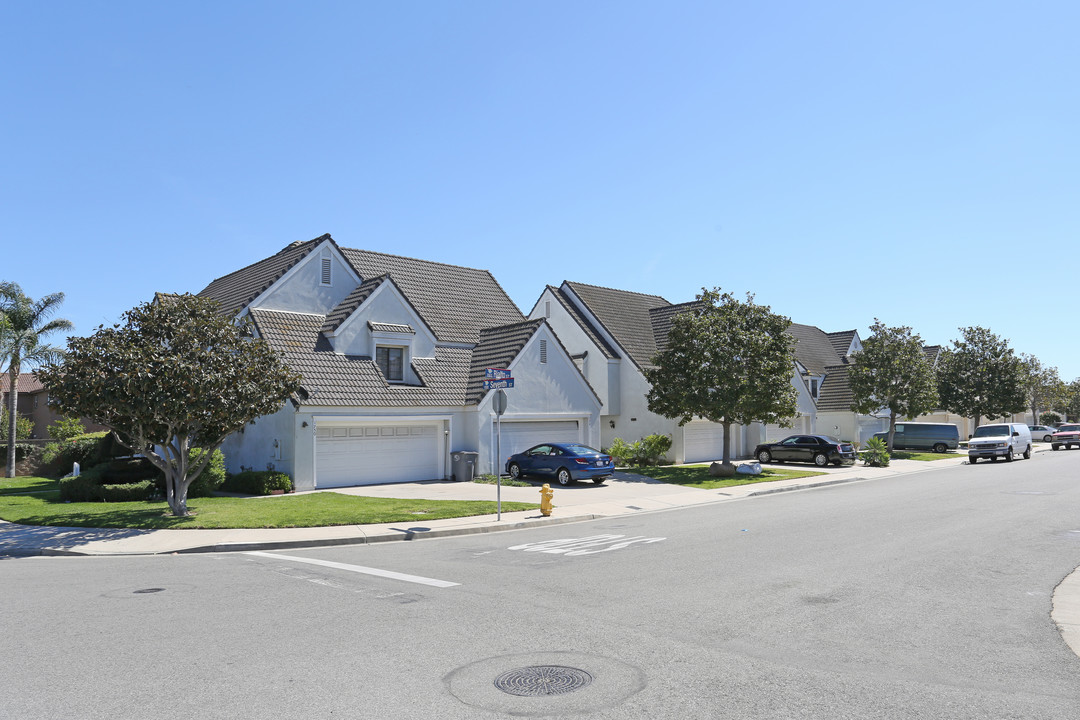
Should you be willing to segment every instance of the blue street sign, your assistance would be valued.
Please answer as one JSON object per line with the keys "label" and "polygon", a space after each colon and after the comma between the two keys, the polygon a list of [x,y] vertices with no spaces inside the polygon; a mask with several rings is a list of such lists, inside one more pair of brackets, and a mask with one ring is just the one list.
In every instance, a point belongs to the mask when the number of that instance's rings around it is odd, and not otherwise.
{"label": "blue street sign", "polygon": [[511,377],[497,380],[483,380],[483,390],[500,389],[514,388],[514,379]]}
{"label": "blue street sign", "polygon": [[506,369],[499,369],[489,368],[485,370],[485,378],[491,380],[511,379],[511,372]]}

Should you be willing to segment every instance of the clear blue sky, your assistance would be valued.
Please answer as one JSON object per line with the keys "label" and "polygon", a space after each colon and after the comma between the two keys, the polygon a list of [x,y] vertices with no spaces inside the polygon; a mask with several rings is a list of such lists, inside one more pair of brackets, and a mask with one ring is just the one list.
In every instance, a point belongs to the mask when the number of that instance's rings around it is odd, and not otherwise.
{"label": "clear blue sky", "polygon": [[1071,379],[1080,376],[1077,227],[1080,208],[1079,2],[911,1],[902,3],[820,2],[292,2],[109,2],[7,2],[0,13],[3,281],[16,281],[33,297],[60,290],[68,294],[63,312],[83,335],[160,291],[197,292],[212,279],[327,231],[342,245],[489,269],[526,314],[545,286],[565,279],[688,300],[705,285],[745,294],[800,323],[867,334],[873,319],[914,328],[928,344],[950,344],[964,325],[984,325]]}

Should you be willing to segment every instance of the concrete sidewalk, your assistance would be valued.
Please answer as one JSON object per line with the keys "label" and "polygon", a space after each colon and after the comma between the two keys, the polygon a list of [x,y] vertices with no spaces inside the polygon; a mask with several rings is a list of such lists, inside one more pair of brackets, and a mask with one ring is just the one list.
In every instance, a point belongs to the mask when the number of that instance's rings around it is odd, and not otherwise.
{"label": "concrete sidewalk", "polygon": [[[28,556],[145,555],[179,553],[263,550],[368,543],[502,531],[744,499],[755,496],[926,471],[964,463],[967,455],[960,455],[932,462],[894,460],[888,468],[849,467],[824,469],[824,476],[765,482],[714,490],[702,490],[663,483],[640,475],[621,472],[601,485],[583,483],[563,488],[556,485],[553,500],[555,507],[551,517],[544,518],[538,510],[488,515],[410,523],[271,529],[185,530],[152,530],[73,528],[18,525],[0,521],[0,556]],[[328,491],[361,496],[450,500],[496,500],[495,485],[434,481],[345,488]],[[527,488],[501,487],[501,500],[539,503],[539,485]]]}

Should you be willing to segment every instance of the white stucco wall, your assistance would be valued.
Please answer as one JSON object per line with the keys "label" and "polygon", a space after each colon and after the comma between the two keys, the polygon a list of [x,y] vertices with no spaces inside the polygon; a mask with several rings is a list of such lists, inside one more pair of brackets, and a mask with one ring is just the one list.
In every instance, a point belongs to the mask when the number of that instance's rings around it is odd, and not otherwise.
{"label": "white stucco wall", "polygon": [[[355,289],[358,283],[351,269],[343,263],[335,250],[327,244],[307,255],[292,268],[269,290],[254,303],[251,307],[300,313],[327,314]],[[330,258],[332,282],[329,286],[321,284],[323,258]]]}
{"label": "white stucco wall", "polygon": [[295,457],[295,447],[293,427],[294,406],[288,402],[277,413],[259,418],[244,426],[243,430],[230,436],[222,446],[227,471],[231,473],[239,473],[242,467],[261,471],[269,469],[272,464],[274,469],[292,475],[292,469]]}
{"label": "white stucco wall", "polygon": [[[601,405],[570,358],[560,351],[554,335],[548,327],[541,326],[510,365],[509,369],[515,381],[515,387],[507,390],[507,406],[503,421],[554,420],[575,420],[579,422],[581,443],[597,446],[600,435],[600,419]],[[492,406],[494,392],[488,392],[477,408],[475,419],[477,445],[475,449],[479,452],[478,473],[493,473],[495,465],[501,465],[501,460],[494,458],[495,434],[494,430],[495,416]],[[547,341],[547,363],[541,363],[540,340]]]}
{"label": "white stucco wall", "polygon": [[[583,373],[605,407],[610,408],[612,401],[612,393],[618,390],[611,387],[611,375],[608,360],[602,352],[553,295],[551,289],[546,289],[530,314],[529,319],[545,318],[563,345],[572,356],[588,352],[583,369]],[[546,315],[550,308],[550,318]]]}
{"label": "white stucco wall", "polygon": [[[390,283],[384,283],[337,329],[331,340],[335,351],[342,354],[375,357],[375,336],[379,335],[379,344],[408,344],[411,358],[430,358],[435,356],[435,338],[408,304]],[[369,322],[405,325],[410,326],[416,331],[414,335],[391,336],[374,334],[368,326]]]}

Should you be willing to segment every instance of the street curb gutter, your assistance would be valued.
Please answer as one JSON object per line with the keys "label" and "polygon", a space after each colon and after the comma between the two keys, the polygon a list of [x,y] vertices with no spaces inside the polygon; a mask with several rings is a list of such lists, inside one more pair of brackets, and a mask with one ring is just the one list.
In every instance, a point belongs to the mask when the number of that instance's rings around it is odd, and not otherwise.
{"label": "street curb gutter", "polygon": [[754,497],[786,492],[790,492],[802,490],[850,483],[864,480],[867,478],[858,477],[854,478],[845,478],[833,480],[774,488],[747,493],[746,497]]}
{"label": "street curb gutter", "polygon": [[82,551],[51,548],[44,548],[34,551],[15,549],[5,554],[10,557],[54,556],[59,557],[126,557],[225,552],[243,552],[370,544],[400,541],[410,541],[428,538],[439,538],[509,531],[541,526],[557,525],[601,519],[607,516],[595,514],[585,514],[562,518],[539,518],[503,525],[474,526],[427,531],[408,531],[396,534],[386,533],[369,536],[363,535],[352,537],[301,540],[234,543],[218,543],[210,545],[180,548],[174,550],[119,552],[115,551],[103,552]]}
{"label": "street curb gutter", "polygon": [[1080,657],[1080,566],[1061,581],[1054,591],[1052,598],[1052,608],[1051,617],[1065,642],[1076,655]]}

